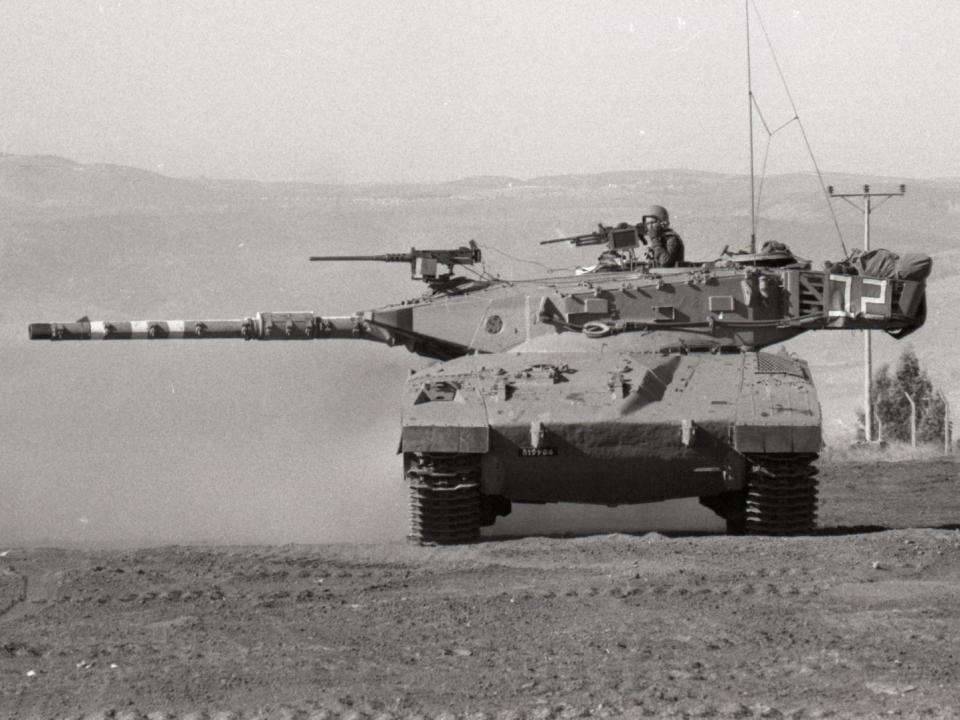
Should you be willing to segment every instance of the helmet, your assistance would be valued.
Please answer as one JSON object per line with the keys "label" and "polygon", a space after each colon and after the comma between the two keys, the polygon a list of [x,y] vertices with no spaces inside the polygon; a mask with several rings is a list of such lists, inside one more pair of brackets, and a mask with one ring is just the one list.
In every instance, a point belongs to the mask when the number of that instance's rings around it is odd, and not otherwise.
{"label": "helmet", "polygon": [[667,211],[664,207],[657,205],[652,205],[644,210],[642,217],[644,220],[649,217],[655,218],[663,223],[669,223],[669,216]]}

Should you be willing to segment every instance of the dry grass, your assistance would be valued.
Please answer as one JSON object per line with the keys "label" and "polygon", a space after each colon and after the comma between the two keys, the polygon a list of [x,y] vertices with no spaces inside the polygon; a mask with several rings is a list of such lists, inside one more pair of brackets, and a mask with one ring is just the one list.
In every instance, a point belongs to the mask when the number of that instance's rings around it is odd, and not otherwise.
{"label": "dry grass", "polygon": [[913,447],[908,444],[896,443],[887,444],[839,444],[825,447],[821,454],[821,461],[841,463],[848,462],[891,462],[930,461],[944,456],[942,444],[926,444]]}

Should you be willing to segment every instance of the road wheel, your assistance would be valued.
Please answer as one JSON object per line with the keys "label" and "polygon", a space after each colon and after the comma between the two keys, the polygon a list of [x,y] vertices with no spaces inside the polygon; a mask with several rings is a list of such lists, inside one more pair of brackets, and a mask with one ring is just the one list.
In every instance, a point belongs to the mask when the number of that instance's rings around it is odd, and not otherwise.
{"label": "road wheel", "polygon": [[725,520],[728,534],[741,535],[746,532],[746,490],[741,490],[725,492],[715,495],[700,497],[699,501],[704,506],[711,510]]}
{"label": "road wheel", "polygon": [[505,517],[512,513],[512,503],[508,498],[497,495],[483,495],[481,498],[481,527],[488,527],[495,524],[497,517]]}

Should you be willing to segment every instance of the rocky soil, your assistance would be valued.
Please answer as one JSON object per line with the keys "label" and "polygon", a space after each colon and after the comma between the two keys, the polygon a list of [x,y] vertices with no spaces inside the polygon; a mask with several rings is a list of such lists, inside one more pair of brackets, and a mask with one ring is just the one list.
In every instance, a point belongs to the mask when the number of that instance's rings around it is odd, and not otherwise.
{"label": "rocky soil", "polygon": [[418,548],[404,544],[255,547],[169,547],[127,551],[5,550],[0,563],[0,718],[334,718],[431,718],[714,717],[960,717],[960,499],[957,462],[940,460],[920,463],[831,464],[822,468],[822,529],[812,536],[785,539],[656,534],[496,540],[456,548]]}

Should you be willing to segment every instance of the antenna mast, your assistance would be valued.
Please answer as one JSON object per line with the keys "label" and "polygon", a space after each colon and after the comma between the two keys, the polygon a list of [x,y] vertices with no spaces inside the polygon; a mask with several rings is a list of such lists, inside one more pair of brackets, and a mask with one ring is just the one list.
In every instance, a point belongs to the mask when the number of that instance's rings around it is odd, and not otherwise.
{"label": "antenna mast", "polygon": [[756,236],[755,177],[754,140],[753,119],[754,103],[752,89],[752,77],[749,8],[749,0],[745,0],[746,47],[747,61],[748,105],[749,129],[750,169],[750,198],[751,218],[750,253],[756,253]]}

